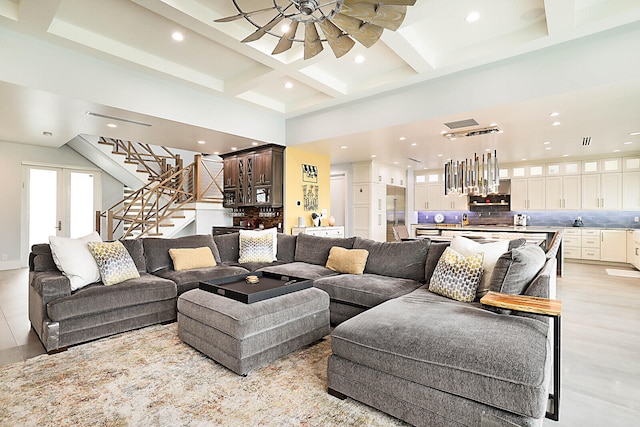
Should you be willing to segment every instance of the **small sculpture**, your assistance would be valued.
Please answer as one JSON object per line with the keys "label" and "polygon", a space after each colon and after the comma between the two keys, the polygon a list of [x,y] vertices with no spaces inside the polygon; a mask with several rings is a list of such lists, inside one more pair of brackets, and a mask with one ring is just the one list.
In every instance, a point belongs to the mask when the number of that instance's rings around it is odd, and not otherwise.
{"label": "small sculpture", "polygon": [[319,227],[321,223],[321,216],[315,212],[311,214],[312,218],[312,221],[315,227]]}

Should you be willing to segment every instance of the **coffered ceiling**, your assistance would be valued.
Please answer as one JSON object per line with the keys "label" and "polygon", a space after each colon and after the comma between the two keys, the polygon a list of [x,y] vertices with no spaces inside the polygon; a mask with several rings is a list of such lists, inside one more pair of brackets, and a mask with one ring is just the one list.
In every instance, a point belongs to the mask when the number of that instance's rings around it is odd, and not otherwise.
{"label": "coffered ceiling", "polygon": [[[407,9],[406,20],[396,32],[385,30],[380,41],[368,49],[357,43],[351,51],[337,60],[328,46],[313,59],[303,60],[302,42],[283,54],[270,55],[279,38],[269,34],[252,43],[239,42],[256,29],[244,19],[218,24],[214,20],[238,13],[230,0],[0,0],[0,37],[9,42],[0,47],[0,94],[4,101],[0,109],[0,141],[59,146],[81,133],[111,136],[213,153],[248,146],[254,141],[294,145],[331,156],[332,164],[372,159],[411,168],[439,168],[447,157],[464,157],[475,151],[497,149],[504,162],[607,154],[640,152],[640,136],[628,135],[640,129],[640,61],[636,52],[640,42],[640,3],[636,0],[482,0],[419,0]],[[446,123],[473,118],[483,127],[496,122],[504,133],[451,141],[442,138]],[[142,127],[118,121],[118,128],[105,128],[108,121],[84,114],[88,111],[150,124]],[[272,7],[275,0],[235,0],[244,12]],[[275,14],[267,11],[250,17],[258,25],[265,25]],[[464,19],[474,10],[480,17],[475,23]],[[184,36],[181,42],[171,38],[176,31]],[[591,136],[591,145],[582,146],[582,138]]]}

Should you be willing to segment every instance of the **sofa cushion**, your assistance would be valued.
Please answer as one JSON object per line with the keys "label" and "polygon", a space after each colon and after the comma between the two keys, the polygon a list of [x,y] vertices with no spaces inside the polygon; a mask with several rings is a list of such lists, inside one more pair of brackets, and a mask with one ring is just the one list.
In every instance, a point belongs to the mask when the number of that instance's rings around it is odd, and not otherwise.
{"label": "sofa cushion", "polygon": [[311,264],[303,262],[294,262],[278,265],[274,265],[262,268],[257,271],[271,272],[271,273],[312,280],[327,276],[332,276],[338,274],[334,271],[327,268],[322,265]]}
{"label": "sofa cushion", "polygon": [[509,240],[503,240],[491,243],[479,243],[462,236],[456,236],[452,239],[451,248],[464,256],[468,256],[482,252],[484,256],[483,264],[484,272],[479,285],[477,289],[476,296],[478,300],[489,291],[489,285],[494,267],[498,259],[501,255],[509,250]]}
{"label": "sofa cushion", "polygon": [[69,278],[72,290],[79,289],[92,283],[100,281],[100,272],[97,263],[91,254],[87,245],[90,242],[102,242],[101,238],[95,231],[87,235],[77,238],[73,238],[53,236],[49,237],[53,260],[60,271]]}
{"label": "sofa cushion", "polygon": [[172,248],[168,250],[173,263],[173,268],[177,271],[213,267],[217,265],[210,248],[206,246],[198,248]]}
{"label": "sofa cushion", "polygon": [[353,247],[359,249],[366,249],[369,253],[365,270],[366,273],[376,274],[385,276],[402,278],[420,281],[425,281],[425,264],[430,243],[430,239],[423,239],[410,241],[396,242],[378,242],[373,240],[357,237],[354,243]]}
{"label": "sofa cushion", "polygon": [[254,272],[265,267],[287,264],[283,261],[274,261],[272,262],[250,262],[241,264],[237,262],[225,262],[224,265],[229,266],[240,267],[245,269],[251,272]]}
{"label": "sofa cushion", "polygon": [[483,273],[483,258],[484,256],[482,252],[465,257],[449,247],[445,250],[438,263],[431,279],[429,290],[440,295],[459,301],[466,302],[474,301],[477,288]]}
{"label": "sofa cushion", "polygon": [[107,286],[113,285],[131,279],[140,277],[138,270],[131,256],[123,244],[118,240],[113,242],[89,242],[88,247],[98,266],[103,284]]}
{"label": "sofa cushion", "polygon": [[213,236],[214,241],[219,252],[220,259],[222,263],[237,262],[239,258],[239,232],[233,232],[235,233],[222,234]]}
{"label": "sofa cushion", "polygon": [[220,256],[212,235],[193,235],[177,238],[147,238],[143,239],[144,251],[148,272],[154,273],[162,269],[173,268],[173,264],[169,252],[169,248],[195,248],[208,246],[213,254],[216,263],[220,263]]}
{"label": "sofa cushion", "polygon": [[346,249],[339,247],[333,247],[330,251],[328,259],[325,267],[339,273],[348,274],[363,274],[366,264],[369,252],[363,249]]}
{"label": "sofa cushion", "polygon": [[144,252],[143,243],[142,239],[124,239],[120,240],[131,256],[137,268],[140,273],[147,272],[146,261],[144,257]]}
{"label": "sofa cushion", "polygon": [[332,332],[332,354],[371,368],[448,393],[476,401],[527,417],[542,418],[545,414],[548,395],[551,353],[548,343],[548,328],[545,323],[530,318],[500,315],[483,309],[479,303],[462,303],[436,295],[422,287],[410,293],[383,303],[338,325]]}
{"label": "sofa cushion", "polygon": [[297,235],[290,235],[281,233],[277,233],[277,258],[279,261],[290,262],[295,262],[295,253],[296,249]]}
{"label": "sofa cushion", "polygon": [[176,298],[176,284],[172,281],[163,279],[143,272],[139,278],[133,279],[111,286],[100,284],[90,285],[76,291],[71,295],[53,300],[47,304],[47,313],[49,318],[54,321],[59,321],[84,316],[93,315],[131,306]]}
{"label": "sofa cushion", "polygon": [[427,255],[425,267],[425,281],[427,284],[431,282],[430,281],[436,266],[441,256],[444,252],[446,248],[450,246],[450,242],[431,242]]}
{"label": "sofa cushion", "polygon": [[276,228],[265,230],[241,230],[239,240],[239,263],[252,262],[271,262],[276,260],[277,249],[276,236]]}
{"label": "sofa cushion", "polygon": [[249,271],[241,267],[229,266],[219,264],[214,267],[177,271],[171,268],[163,269],[155,272],[154,275],[168,279],[176,283],[178,295],[190,290],[198,287],[200,282],[213,279],[249,273]]}
{"label": "sofa cushion", "polygon": [[543,267],[546,261],[545,252],[538,246],[524,246],[504,253],[497,261],[490,281],[489,290],[502,293],[513,294],[522,294],[527,288],[533,279]]}
{"label": "sofa cushion", "polygon": [[328,258],[329,252],[332,247],[337,246],[349,249],[353,248],[355,237],[347,238],[337,238],[321,237],[304,234],[299,234],[297,238],[295,254],[295,261],[318,265],[325,266]]}
{"label": "sofa cushion", "polygon": [[366,308],[372,307],[390,299],[396,298],[400,296],[411,292],[421,286],[421,283],[411,279],[395,278],[366,273],[359,275],[350,275],[350,274],[325,277],[314,280],[314,287],[321,289],[328,293],[332,301],[335,301]]}

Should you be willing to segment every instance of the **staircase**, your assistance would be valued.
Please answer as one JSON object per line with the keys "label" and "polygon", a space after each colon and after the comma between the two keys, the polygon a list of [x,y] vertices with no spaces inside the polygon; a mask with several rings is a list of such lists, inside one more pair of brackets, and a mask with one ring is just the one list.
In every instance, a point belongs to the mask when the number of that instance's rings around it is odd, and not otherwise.
{"label": "staircase", "polygon": [[194,162],[184,168],[182,158],[165,147],[156,147],[146,144],[109,138],[80,135],[67,144],[124,184],[125,188],[124,199],[105,211],[96,213],[96,228],[99,233],[104,229],[104,234],[108,240],[116,238],[137,238],[151,236],[173,237],[196,219],[197,202],[222,203],[222,161],[205,159],[200,154],[194,155]]}

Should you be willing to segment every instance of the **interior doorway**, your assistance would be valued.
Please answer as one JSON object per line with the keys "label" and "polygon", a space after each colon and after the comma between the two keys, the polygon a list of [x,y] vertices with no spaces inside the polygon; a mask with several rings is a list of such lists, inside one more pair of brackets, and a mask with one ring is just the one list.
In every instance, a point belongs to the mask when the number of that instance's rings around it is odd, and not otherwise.
{"label": "interior doorway", "polygon": [[339,174],[337,175],[331,175],[330,179],[331,211],[328,213],[335,218],[335,225],[345,226],[345,234],[348,228],[346,222],[346,208],[347,202],[346,198],[347,194],[346,189],[346,178],[345,174]]}
{"label": "interior doorway", "polygon": [[26,181],[27,232],[28,250],[34,244],[48,242],[49,236],[58,236],[76,238],[86,235],[95,230],[95,212],[101,209],[101,175],[99,171],[42,166],[27,166]]}

